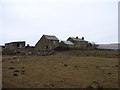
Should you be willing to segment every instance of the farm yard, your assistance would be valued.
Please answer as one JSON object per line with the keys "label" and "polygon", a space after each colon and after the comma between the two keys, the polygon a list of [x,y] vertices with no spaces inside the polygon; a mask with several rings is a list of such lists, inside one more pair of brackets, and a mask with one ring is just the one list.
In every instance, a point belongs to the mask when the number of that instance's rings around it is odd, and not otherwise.
{"label": "farm yard", "polygon": [[2,68],[3,78],[2,82],[3,88],[118,88],[118,66],[119,68],[118,61],[118,51],[100,50],[82,50],[84,51],[76,50],[72,50],[70,51],[66,51],[58,52],[52,55],[42,56],[35,56],[29,55],[31,56],[9,55],[4,55],[2,61]]}

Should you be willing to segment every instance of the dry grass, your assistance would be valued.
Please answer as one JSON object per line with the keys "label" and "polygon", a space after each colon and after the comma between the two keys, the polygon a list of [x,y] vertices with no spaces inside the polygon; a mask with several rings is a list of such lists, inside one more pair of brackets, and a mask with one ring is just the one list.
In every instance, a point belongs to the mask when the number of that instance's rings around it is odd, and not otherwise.
{"label": "dry grass", "polygon": [[[112,54],[106,57],[94,56],[90,53],[87,52],[86,55],[88,56],[84,56],[85,52],[82,56],[81,53],[81,51],[66,51],[68,52],[63,52],[59,53],[49,56],[7,56],[3,56],[3,87],[8,88],[86,88],[91,86],[91,87],[95,88],[99,87],[108,88],[117,88],[118,86],[118,60],[117,58],[113,56],[112,58],[110,57],[109,56],[113,55],[113,53],[117,56],[116,52],[106,51],[106,53],[112,53]],[[19,76],[13,76],[13,74],[17,74]],[[88,54],[89,54],[89,56],[87,55]],[[19,58],[19,62],[18,60]]]}

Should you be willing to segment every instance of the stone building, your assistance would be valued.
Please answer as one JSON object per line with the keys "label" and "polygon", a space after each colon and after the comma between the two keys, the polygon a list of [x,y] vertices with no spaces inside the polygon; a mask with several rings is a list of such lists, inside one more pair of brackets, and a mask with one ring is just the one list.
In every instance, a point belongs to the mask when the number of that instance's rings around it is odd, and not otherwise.
{"label": "stone building", "polygon": [[59,46],[63,47],[70,48],[74,47],[74,43],[73,43],[70,41],[61,41]]}
{"label": "stone building", "polygon": [[19,41],[15,42],[5,43],[5,48],[8,49],[20,49],[25,48],[25,41]]}
{"label": "stone building", "polygon": [[35,50],[42,50],[40,51],[45,50],[52,50],[56,48],[58,45],[59,47],[59,40],[56,36],[52,35],[43,35],[40,40],[36,43],[35,48]]}
{"label": "stone building", "polygon": [[84,37],[80,38],[76,37],[70,37],[66,40],[69,41],[70,41],[75,44],[74,46],[75,48],[86,49],[88,46],[88,41],[84,40]]}

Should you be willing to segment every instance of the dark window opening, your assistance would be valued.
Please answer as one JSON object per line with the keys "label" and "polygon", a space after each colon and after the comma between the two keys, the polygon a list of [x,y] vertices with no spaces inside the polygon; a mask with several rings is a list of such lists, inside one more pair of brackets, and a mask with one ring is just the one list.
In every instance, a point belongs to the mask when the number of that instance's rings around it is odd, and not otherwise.
{"label": "dark window opening", "polygon": [[48,49],[48,46],[46,46],[46,49]]}
{"label": "dark window opening", "polygon": [[18,49],[20,46],[20,44],[17,44]]}

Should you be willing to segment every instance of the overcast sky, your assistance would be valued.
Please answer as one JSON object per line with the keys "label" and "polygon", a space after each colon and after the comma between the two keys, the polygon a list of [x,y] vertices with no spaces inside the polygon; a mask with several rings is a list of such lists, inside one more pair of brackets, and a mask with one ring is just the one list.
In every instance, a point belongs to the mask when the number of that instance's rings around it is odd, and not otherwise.
{"label": "overcast sky", "polygon": [[3,44],[8,42],[15,41],[24,41],[24,40],[31,45],[35,45],[38,40],[40,39],[43,34],[51,35],[55,35],[57,37],[61,40],[65,40],[69,37],[75,37],[77,36],[81,38],[83,35],[86,40],[87,40],[91,42],[100,43],[111,43],[118,42],[118,0],[56,0],[58,1],[52,0],[1,0],[0,3],[0,45],[5,45]]}

